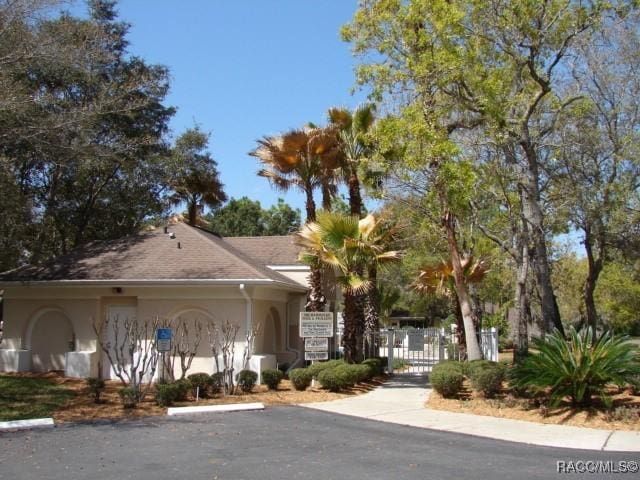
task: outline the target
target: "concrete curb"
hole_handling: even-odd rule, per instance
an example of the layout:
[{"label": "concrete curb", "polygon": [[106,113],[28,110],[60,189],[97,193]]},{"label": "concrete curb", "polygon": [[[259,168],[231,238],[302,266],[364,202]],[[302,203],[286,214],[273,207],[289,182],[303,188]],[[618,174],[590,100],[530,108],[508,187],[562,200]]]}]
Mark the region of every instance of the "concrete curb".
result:
[{"label": "concrete curb", "polygon": [[167,415],[170,416],[186,414],[203,413],[217,413],[239,411],[262,410],[265,408],[263,403],[246,403],[242,404],[211,405],[209,405],[186,407],[174,407],[168,408]]},{"label": "concrete curb", "polygon": [[0,430],[16,430],[36,428],[51,427],[55,427],[53,418],[41,418],[39,419],[33,419],[19,420],[0,422]]}]

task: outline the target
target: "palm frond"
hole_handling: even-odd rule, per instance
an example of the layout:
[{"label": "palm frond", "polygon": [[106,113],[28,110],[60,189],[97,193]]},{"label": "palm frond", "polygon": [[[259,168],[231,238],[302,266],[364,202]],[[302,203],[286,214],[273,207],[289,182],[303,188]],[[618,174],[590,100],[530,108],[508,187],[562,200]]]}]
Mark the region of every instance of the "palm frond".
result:
[{"label": "palm frond", "polygon": [[339,126],[339,128],[346,130],[350,130],[352,125],[352,116],[349,110],[343,108],[333,107],[328,110],[329,123]]}]

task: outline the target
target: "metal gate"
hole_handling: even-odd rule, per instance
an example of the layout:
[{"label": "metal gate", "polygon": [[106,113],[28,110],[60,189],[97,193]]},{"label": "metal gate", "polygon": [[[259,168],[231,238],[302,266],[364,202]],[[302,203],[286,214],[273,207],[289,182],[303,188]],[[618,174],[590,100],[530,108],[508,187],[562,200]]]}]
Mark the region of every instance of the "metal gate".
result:
[{"label": "metal gate", "polygon": [[430,372],[434,365],[445,359],[447,338],[444,329],[432,328],[422,329],[391,329],[365,335],[365,356],[370,357],[375,356],[388,358],[388,373],[411,373],[420,374]]}]

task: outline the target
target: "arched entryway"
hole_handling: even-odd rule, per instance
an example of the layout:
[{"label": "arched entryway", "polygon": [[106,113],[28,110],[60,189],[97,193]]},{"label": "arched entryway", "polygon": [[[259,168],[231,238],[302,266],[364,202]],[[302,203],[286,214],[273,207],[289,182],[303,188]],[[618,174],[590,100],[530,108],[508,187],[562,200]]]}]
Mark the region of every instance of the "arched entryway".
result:
[{"label": "arched entryway", "polygon": [[[215,341],[215,336],[220,334],[220,323],[216,322],[213,314],[205,309],[197,307],[184,307],[177,310],[169,316],[173,333],[173,345],[180,345],[180,350],[193,352],[195,347],[195,355],[192,360],[187,375],[200,372],[211,374],[216,371],[215,362],[211,348],[210,341]],[[180,378],[182,371],[180,357],[176,356],[173,365],[173,373],[175,378]],[[219,359],[219,369],[222,369],[221,359]],[[188,358],[184,359],[188,362]]]},{"label": "arched entryway", "polygon": [[65,370],[65,357],[66,353],[75,349],[75,337],[72,323],[62,310],[56,309],[46,309],[36,314],[29,323],[26,335],[26,349],[31,351],[32,363],[32,370],[36,372],[46,372],[52,370]]},{"label": "arched entryway", "polygon": [[276,308],[270,307],[264,319],[261,324],[258,336],[255,344],[254,353],[259,354],[271,354],[275,355],[279,352],[283,350],[283,338],[279,312]]}]

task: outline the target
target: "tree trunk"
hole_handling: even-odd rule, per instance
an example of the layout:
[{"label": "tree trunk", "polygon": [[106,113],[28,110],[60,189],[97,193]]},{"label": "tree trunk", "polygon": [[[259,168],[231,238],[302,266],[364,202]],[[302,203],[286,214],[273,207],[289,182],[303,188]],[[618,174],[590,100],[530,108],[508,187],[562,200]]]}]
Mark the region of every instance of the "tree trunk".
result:
[{"label": "tree trunk", "polygon": [[327,212],[331,211],[333,196],[329,183],[323,182],[321,187],[322,195],[322,208]]},{"label": "tree trunk", "polygon": [[315,202],[313,196],[313,190],[311,185],[307,185],[305,189],[305,193],[306,199],[305,203],[306,213],[307,219],[306,217],[305,223],[314,222],[316,219],[316,207]]},{"label": "tree trunk", "polygon": [[188,224],[192,226],[196,226],[197,212],[197,203],[190,201],[188,204]]},{"label": "tree trunk", "polygon": [[379,293],[377,285],[377,269],[376,265],[372,263],[368,269],[368,278],[372,285],[370,289],[367,293],[364,309],[364,319],[366,343],[365,348],[367,353],[367,357],[371,357],[376,356],[377,337],[375,334],[380,330],[380,302]]},{"label": "tree trunk", "polygon": [[442,218],[442,224],[446,233],[452,265],[454,272],[454,280],[456,293],[458,297],[463,320],[468,360],[474,360],[481,359],[481,353],[475,328],[472,309],[467,287],[461,262],[461,258],[455,232],[455,219],[451,212],[446,211]]},{"label": "tree trunk", "polygon": [[348,180],[348,185],[349,197],[350,211],[351,215],[356,216],[359,218],[362,216],[362,199],[360,191],[360,185],[356,170],[352,167]]},{"label": "tree trunk", "polygon": [[361,359],[361,353],[359,347],[359,340],[362,336],[362,326],[364,322],[363,315],[362,295],[357,295],[350,291],[344,291],[344,327],[342,341],[345,359],[349,363],[355,363]]},{"label": "tree trunk", "polygon": [[[307,301],[305,307],[306,311],[324,311],[324,307],[326,300],[322,290],[322,264],[318,261],[310,265],[309,286],[307,297]],[[305,223],[314,222],[316,219],[316,208],[311,185],[307,185],[305,189],[306,199],[306,205],[305,203],[307,217]]]},{"label": "tree trunk", "polygon": [[531,319],[530,301],[527,289],[527,283],[529,263],[529,253],[527,242],[521,238],[519,242],[519,254],[516,260],[517,266],[517,276],[515,288],[515,295],[514,302],[516,306],[516,320],[512,327],[512,335],[514,344],[513,357],[514,363],[519,363],[528,353],[528,325]]},{"label": "tree trunk", "polygon": [[541,309],[545,330],[549,332],[556,328],[564,335],[564,330],[561,320],[556,298],[553,289],[546,242],[543,213],[540,205],[538,164],[536,152],[530,142],[522,141],[521,146],[524,150],[527,162],[525,166],[520,167],[520,179],[522,191],[523,214],[526,222],[530,227],[530,238],[532,242],[534,255],[533,262],[537,285],[540,293]]},{"label": "tree trunk", "polygon": [[586,226],[584,229],[585,235],[584,244],[587,256],[588,264],[588,270],[583,289],[583,299],[585,306],[585,315],[587,325],[591,327],[594,333],[596,332],[598,317],[595,303],[594,294],[598,279],[603,267],[603,257],[604,253],[601,245],[599,257],[594,259],[593,244],[593,239],[590,227]]},{"label": "tree trunk", "polygon": [[326,300],[322,292],[322,266],[319,261],[317,261],[310,265],[309,284],[309,290],[307,296],[307,301],[305,307],[307,311],[317,312],[320,311],[324,311],[324,307]]}]

